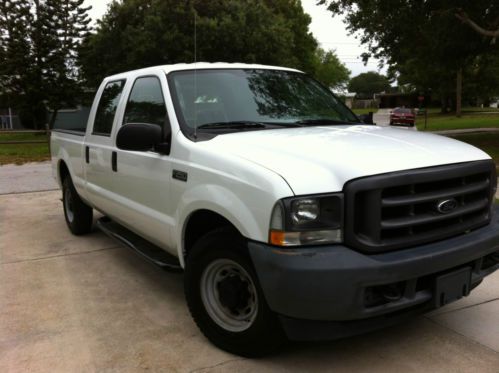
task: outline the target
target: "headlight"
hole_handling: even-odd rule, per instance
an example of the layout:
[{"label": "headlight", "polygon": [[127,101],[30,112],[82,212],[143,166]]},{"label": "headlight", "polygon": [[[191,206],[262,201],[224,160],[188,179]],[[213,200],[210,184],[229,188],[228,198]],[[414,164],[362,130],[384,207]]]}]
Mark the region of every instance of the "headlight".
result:
[{"label": "headlight", "polygon": [[294,225],[300,225],[317,220],[319,217],[319,199],[299,199],[291,202],[291,218]]},{"label": "headlight", "polygon": [[342,242],[343,234],[342,226],[343,208],[343,194],[332,194],[330,195],[325,195],[284,199],[277,202],[272,212],[270,223],[269,238],[269,242],[274,245],[281,246],[293,246],[304,245],[337,243]]}]

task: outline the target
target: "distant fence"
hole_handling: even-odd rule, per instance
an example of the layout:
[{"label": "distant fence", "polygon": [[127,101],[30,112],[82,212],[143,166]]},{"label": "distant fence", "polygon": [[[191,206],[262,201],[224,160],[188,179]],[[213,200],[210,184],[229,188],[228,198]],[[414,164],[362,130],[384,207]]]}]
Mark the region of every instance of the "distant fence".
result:
[{"label": "distant fence", "polygon": [[[50,130],[0,130],[0,145],[26,144],[30,144],[49,143],[50,139]],[[42,134],[46,135],[46,138],[42,140],[16,140],[2,141],[2,134]]]},{"label": "distant fence", "polygon": [[352,104],[352,108],[357,109],[363,109],[378,108],[379,104],[378,100],[374,99],[354,99],[353,103]]}]

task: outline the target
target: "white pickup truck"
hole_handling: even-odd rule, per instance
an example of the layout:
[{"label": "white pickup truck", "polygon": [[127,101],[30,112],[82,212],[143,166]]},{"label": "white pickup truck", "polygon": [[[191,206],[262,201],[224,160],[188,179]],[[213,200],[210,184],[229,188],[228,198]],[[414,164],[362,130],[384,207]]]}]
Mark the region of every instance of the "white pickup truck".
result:
[{"label": "white pickup truck", "polygon": [[319,340],[343,337],[371,330],[438,307],[466,296],[487,276],[499,268],[499,216],[493,202],[497,183],[495,165],[487,154],[467,144],[445,137],[364,123],[323,86],[300,71],[285,68],[246,64],[200,63],[154,67],[106,77],[96,94],[86,129],[54,129],[51,138],[53,173],[62,189],[64,212],[68,227],[76,236],[92,231],[94,209],[105,215],[95,223],[101,230],[166,269],[184,271],[186,299],[193,318],[207,338],[222,349],[245,356],[257,356],[273,351],[286,340]]}]

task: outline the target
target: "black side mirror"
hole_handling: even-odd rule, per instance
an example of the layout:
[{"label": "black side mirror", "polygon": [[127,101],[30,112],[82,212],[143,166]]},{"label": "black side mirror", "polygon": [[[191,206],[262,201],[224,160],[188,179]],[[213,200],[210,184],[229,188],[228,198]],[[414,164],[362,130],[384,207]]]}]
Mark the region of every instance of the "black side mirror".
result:
[{"label": "black side mirror", "polygon": [[363,123],[366,124],[374,124],[373,119],[373,112],[369,112],[368,114],[364,114],[358,115],[359,120]]},{"label": "black side mirror", "polygon": [[146,123],[130,123],[121,127],[117,133],[116,144],[117,147],[122,150],[141,151],[147,151],[152,149],[163,141],[162,136],[162,130],[160,126]]}]

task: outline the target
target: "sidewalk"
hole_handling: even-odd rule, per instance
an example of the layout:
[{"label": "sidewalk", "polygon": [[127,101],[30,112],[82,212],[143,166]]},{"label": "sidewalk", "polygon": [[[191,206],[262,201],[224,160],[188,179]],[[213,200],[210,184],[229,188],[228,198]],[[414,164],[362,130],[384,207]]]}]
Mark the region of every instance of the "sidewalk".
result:
[{"label": "sidewalk", "polygon": [[482,133],[499,132],[499,128],[470,128],[468,129],[458,129],[448,130],[432,131],[428,131],[428,132],[436,134],[447,135],[459,134],[474,133]]}]

